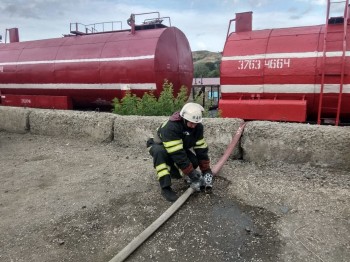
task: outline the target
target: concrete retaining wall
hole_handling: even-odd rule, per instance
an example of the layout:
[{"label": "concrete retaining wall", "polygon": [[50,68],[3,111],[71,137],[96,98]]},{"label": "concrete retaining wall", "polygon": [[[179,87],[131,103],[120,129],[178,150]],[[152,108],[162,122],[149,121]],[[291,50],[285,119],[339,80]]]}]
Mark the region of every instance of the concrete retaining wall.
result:
[{"label": "concrete retaining wall", "polygon": [[[146,146],[146,142],[148,138],[154,136],[155,131],[162,123],[168,119],[168,117],[131,116],[120,116],[114,120],[114,141],[122,146]],[[217,154],[222,155],[239,126],[243,120],[239,119],[221,119],[207,118],[205,121],[205,134],[206,141],[210,149],[210,154]],[[234,157],[238,158],[242,156],[238,146],[234,153]]]},{"label": "concrete retaining wall", "polygon": [[14,107],[4,107],[0,106],[0,130],[17,133],[26,133],[29,129],[29,116],[30,110],[22,108]]},{"label": "concrete retaining wall", "polygon": [[338,168],[343,169],[350,170],[350,127],[345,127],[325,126],[291,123],[281,123],[261,121],[255,121],[247,124],[241,141],[241,145],[243,149],[243,158],[248,161],[260,163],[267,162],[272,164],[279,161],[292,164],[299,163],[308,163],[314,166]]},{"label": "concrete retaining wall", "polygon": [[113,138],[113,123],[115,118],[118,118],[115,114],[92,112],[84,112],[74,111],[34,109],[29,115],[29,120],[30,132],[34,134],[56,136],[61,136],[75,138],[80,138],[92,140],[100,142],[111,141]]},{"label": "concrete retaining wall", "polygon": [[[321,126],[304,124],[268,122],[260,121],[254,121],[247,124],[241,140],[241,148],[237,147],[232,157],[237,158],[243,155],[243,160],[259,163],[275,164],[276,162],[297,163],[308,163],[315,166],[322,166],[350,170],[350,127]],[[12,107],[0,107],[0,129],[9,132],[23,133],[28,132],[35,134],[42,135],[87,139],[91,141],[104,142],[112,141],[123,147],[146,147],[146,140],[153,135],[156,128],[168,118],[165,117],[120,116],[109,113],[84,112],[57,110],[29,109]],[[205,126],[205,137],[210,149],[211,155],[221,156],[243,120],[239,119],[217,119],[209,118],[204,120]]]},{"label": "concrete retaining wall", "polygon": [[[219,118],[209,118],[204,120],[205,133],[204,133],[206,141],[208,145],[210,154],[213,155],[217,155],[219,158],[224,153],[227,147],[232,140],[233,137],[236,133],[240,125],[244,121],[241,119]],[[237,159],[242,157],[241,148],[239,145],[234,148],[233,154],[231,154],[231,158]]]},{"label": "concrete retaining wall", "polygon": [[167,117],[161,117],[139,116],[120,116],[119,118],[115,119],[114,124],[114,141],[119,145],[128,147],[133,146],[138,146],[146,148],[146,142],[148,138],[153,137],[155,131],[157,127],[161,125],[165,120],[166,122]]}]

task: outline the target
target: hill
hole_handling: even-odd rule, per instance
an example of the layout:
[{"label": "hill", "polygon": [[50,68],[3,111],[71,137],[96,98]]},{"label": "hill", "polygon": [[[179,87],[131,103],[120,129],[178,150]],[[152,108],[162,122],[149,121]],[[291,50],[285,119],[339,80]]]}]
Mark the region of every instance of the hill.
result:
[{"label": "hill", "polygon": [[203,63],[210,62],[214,63],[216,62],[220,62],[221,60],[222,55],[221,52],[212,52],[204,50],[200,50],[202,51],[194,51],[192,52],[193,60],[194,64],[199,63]]},{"label": "hill", "polygon": [[221,60],[222,55],[221,52],[212,52],[204,50],[200,50],[202,51],[194,51],[192,52],[194,68],[194,76],[195,78],[200,77],[219,77],[219,72]]}]

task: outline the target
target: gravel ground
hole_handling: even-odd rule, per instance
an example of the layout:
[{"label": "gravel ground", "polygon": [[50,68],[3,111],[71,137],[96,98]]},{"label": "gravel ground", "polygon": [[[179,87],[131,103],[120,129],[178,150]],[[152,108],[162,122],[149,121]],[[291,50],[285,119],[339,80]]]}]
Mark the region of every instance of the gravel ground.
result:
[{"label": "gravel ground", "polygon": [[[95,261],[108,261],[163,213],[172,204],[165,201],[161,196],[152,165],[152,160],[143,144],[139,148],[121,147],[116,143],[95,143],[82,140],[0,132],[0,234],[0,261]],[[349,172],[334,169],[316,168],[307,165],[287,165],[279,162],[274,165],[248,163],[241,160],[230,159],[216,178],[213,194],[195,193],[166,223],[129,257],[127,261],[310,261],[350,261],[350,177]],[[180,194],[188,188],[181,180],[174,181],[174,187]],[[220,156],[214,155],[211,162],[216,163]]]}]

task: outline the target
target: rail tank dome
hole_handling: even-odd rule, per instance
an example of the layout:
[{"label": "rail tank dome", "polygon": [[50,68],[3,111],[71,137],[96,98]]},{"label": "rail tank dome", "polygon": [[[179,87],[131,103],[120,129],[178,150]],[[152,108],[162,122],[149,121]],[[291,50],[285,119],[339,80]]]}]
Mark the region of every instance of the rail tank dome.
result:
[{"label": "rail tank dome", "polygon": [[236,30],[228,35],[224,48],[220,72],[221,96],[219,106],[223,117],[235,117],[254,120],[270,120],[304,122],[337,119],[350,120],[350,40],[344,36],[350,35],[347,16],[339,18],[328,18],[328,25],[322,25],[261,30],[252,31],[252,12],[236,14]]},{"label": "rail tank dome", "polygon": [[[131,24],[132,29],[95,33],[88,33],[70,30],[74,33],[62,38],[0,44],[0,88],[2,104],[6,104],[33,107],[60,108],[74,108],[97,107],[110,105],[114,97],[121,98],[127,89],[141,97],[144,93],[153,90],[155,95],[159,97],[165,78],[173,84],[174,92],[177,93],[183,84],[190,90],[193,74],[192,55],[188,40],[182,31],[175,27],[167,27],[161,23],[162,17],[146,22],[141,25],[135,25],[132,19]],[[54,102],[51,98],[57,98]]]}]

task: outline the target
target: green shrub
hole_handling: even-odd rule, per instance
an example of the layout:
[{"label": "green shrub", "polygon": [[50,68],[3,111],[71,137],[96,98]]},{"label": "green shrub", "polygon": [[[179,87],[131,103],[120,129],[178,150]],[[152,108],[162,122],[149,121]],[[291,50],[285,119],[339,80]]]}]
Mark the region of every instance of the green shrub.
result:
[{"label": "green shrub", "polygon": [[163,85],[163,90],[160,95],[158,99],[158,105],[159,109],[162,109],[164,113],[164,115],[171,115],[174,111],[174,102],[173,85],[166,80],[165,81]]},{"label": "green shrub", "polygon": [[133,94],[129,91],[127,91],[125,96],[119,101],[119,99],[115,98],[113,101],[114,105],[114,109],[113,112],[118,114],[125,115],[138,115],[139,113],[139,108],[140,98],[139,98],[134,94]]},{"label": "green shrub", "polygon": [[187,89],[185,85],[181,86],[180,91],[174,101],[174,107],[175,111],[179,111],[187,101],[188,97],[187,93]]},{"label": "green shrub", "polygon": [[184,86],[181,87],[179,92],[175,98],[174,95],[173,84],[165,80],[163,85],[163,89],[158,99],[155,96],[153,92],[149,92],[144,94],[142,98],[140,98],[128,91],[124,97],[120,101],[117,97],[113,101],[113,112],[117,114],[124,115],[134,115],[157,116],[166,116],[170,115],[176,111],[179,111],[186,102],[188,98],[187,93],[187,88]]},{"label": "green shrub", "polygon": [[151,116],[157,115],[158,108],[155,105],[157,104],[157,100],[153,92],[148,92],[150,93],[145,93],[140,101],[139,106],[139,112],[142,114],[140,115]]}]

